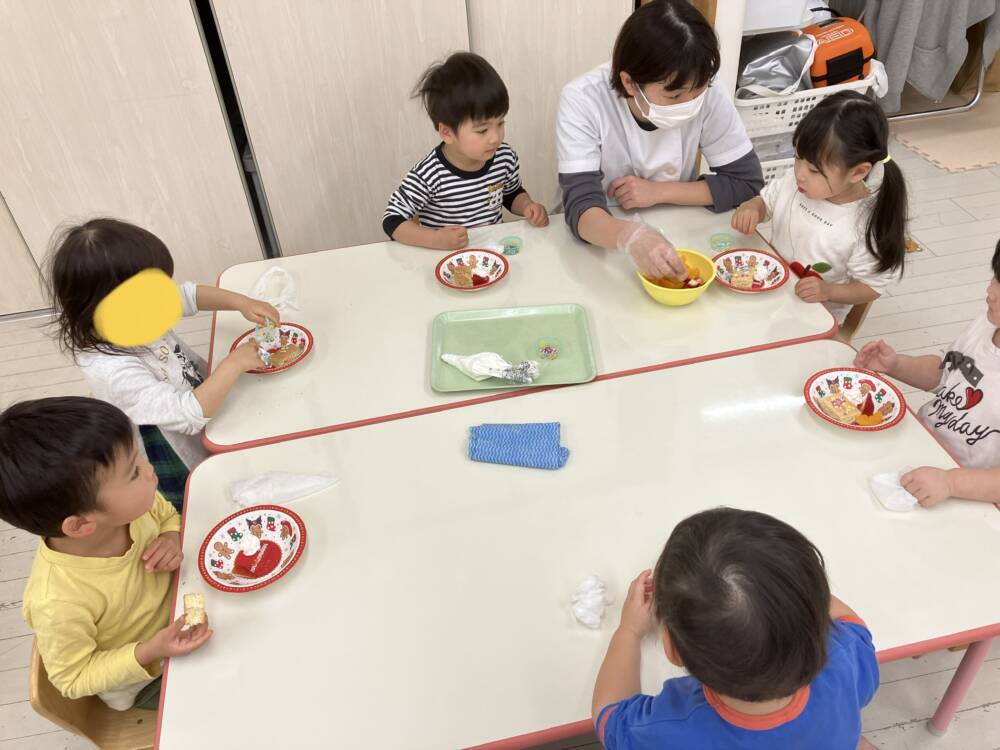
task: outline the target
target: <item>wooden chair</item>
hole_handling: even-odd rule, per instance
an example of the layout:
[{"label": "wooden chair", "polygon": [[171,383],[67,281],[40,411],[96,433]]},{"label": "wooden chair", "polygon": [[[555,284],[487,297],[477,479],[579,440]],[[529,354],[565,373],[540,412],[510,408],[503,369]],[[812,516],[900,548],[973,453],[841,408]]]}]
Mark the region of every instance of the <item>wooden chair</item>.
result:
[{"label": "wooden chair", "polygon": [[834,338],[848,344],[860,328],[868,315],[872,302],[854,305],[851,309],[835,335]]},{"label": "wooden chair", "polygon": [[89,739],[101,750],[151,750],[154,744],[157,721],[157,712],[133,708],[126,711],[116,711],[108,707],[96,696],[77,699],[67,699],[50,683],[36,645],[33,641],[29,681],[29,700],[34,711],[65,730]]}]

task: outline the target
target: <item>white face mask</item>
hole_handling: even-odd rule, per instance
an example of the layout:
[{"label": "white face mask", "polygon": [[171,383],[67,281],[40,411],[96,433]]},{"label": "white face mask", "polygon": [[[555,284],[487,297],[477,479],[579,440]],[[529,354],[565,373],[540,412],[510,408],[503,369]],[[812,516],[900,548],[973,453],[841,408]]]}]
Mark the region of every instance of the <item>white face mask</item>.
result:
[{"label": "white face mask", "polygon": [[678,126],[693,118],[699,113],[704,101],[707,88],[702,93],[688,101],[671,105],[656,105],[649,102],[641,88],[637,86],[638,91],[647,106],[649,112],[644,115],[650,122],[658,127],[669,128]]}]

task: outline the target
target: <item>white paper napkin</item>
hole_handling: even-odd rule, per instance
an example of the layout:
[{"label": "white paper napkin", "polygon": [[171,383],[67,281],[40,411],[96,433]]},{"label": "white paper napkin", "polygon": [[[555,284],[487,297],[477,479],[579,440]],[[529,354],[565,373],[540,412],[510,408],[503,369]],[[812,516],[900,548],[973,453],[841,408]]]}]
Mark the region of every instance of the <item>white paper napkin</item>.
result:
[{"label": "white paper napkin", "polygon": [[579,586],[571,599],[572,609],[575,618],[582,624],[591,629],[598,629],[601,624],[606,606],[614,602],[606,593],[604,582],[598,577],[591,574]]},{"label": "white paper napkin", "polygon": [[870,488],[882,506],[891,511],[904,512],[914,510],[919,504],[916,498],[901,486],[901,477],[910,471],[909,467],[897,471],[878,474],[870,477]]},{"label": "white paper napkin", "polygon": [[231,483],[229,490],[232,501],[240,507],[248,507],[261,504],[280,504],[285,505],[300,498],[310,495],[337,484],[339,480],[334,477],[319,475],[304,475],[279,472],[269,472]]}]

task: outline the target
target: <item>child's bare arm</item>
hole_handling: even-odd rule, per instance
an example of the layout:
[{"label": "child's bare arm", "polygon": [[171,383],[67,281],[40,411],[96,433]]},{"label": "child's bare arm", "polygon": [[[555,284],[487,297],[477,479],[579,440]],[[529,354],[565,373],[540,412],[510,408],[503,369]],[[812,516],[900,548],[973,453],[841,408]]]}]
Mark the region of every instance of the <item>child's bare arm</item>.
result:
[{"label": "child's bare arm", "polygon": [[844,304],[862,304],[873,301],[879,298],[880,294],[862,282],[856,280],[844,283],[832,283],[813,276],[808,276],[799,280],[795,287],[795,294],[805,301],[810,303],[829,302]]},{"label": "child's bare arm", "polygon": [[437,229],[421,226],[416,220],[412,219],[401,223],[392,234],[392,239],[407,245],[439,250],[458,250],[468,246],[468,233],[464,226],[454,226]]},{"label": "child's bare arm", "polygon": [[549,221],[548,215],[544,206],[532,200],[530,196],[527,192],[521,192],[514,200],[511,205],[511,212],[517,215],[525,217],[531,225],[539,227],[548,225]]},{"label": "child's bare arm", "polygon": [[758,195],[743,203],[734,212],[731,222],[731,227],[746,235],[752,234],[756,229],[759,223],[766,221],[768,217],[767,205],[763,199]]},{"label": "child's bare arm", "polygon": [[920,467],[902,476],[901,481],[902,486],[915,497],[922,506],[930,507],[949,497],[996,503],[1000,502],[1000,467],[986,469],[966,468],[943,469],[932,467]]},{"label": "child's bare arm", "polygon": [[243,373],[263,366],[256,344],[249,342],[238,347],[223,359],[204,382],[193,390],[194,395],[200,404],[205,417],[213,417],[222,406],[226,397],[233,386]]},{"label": "child's bare arm", "polygon": [[597,677],[592,700],[592,717],[595,723],[603,708],[640,692],[640,646],[642,638],[653,628],[648,591],[652,574],[648,569],[640,574],[630,585],[622,611],[621,621],[610,642],[608,650]]},{"label": "child's bare arm", "polygon": [[269,303],[254,299],[242,294],[221,288],[202,285],[198,285],[196,289],[196,298],[198,309],[204,311],[232,310],[239,312],[250,321],[263,326],[267,319],[276,322],[280,322],[280,313]]},{"label": "child's bare arm", "polygon": [[930,392],[939,384],[941,377],[941,358],[935,355],[912,356],[899,354],[883,340],[868,342],[859,350],[854,362],[855,366],[884,373],[917,388]]}]

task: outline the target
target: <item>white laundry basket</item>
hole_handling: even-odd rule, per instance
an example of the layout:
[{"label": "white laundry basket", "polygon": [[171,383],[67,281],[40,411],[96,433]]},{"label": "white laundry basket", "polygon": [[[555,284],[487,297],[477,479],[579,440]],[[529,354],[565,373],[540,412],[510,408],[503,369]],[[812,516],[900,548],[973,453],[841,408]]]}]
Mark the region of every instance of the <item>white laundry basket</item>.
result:
[{"label": "white laundry basket", "polygon": [[777,97],[759,97],[751,99],[735,99],[734,103],[743,121],[749,137],[752,138],[792,131],[801,119],[824,98],[845,90],[853,90],[865,93],[875,85],[875,71],[874,67],[865,79],[831,86],[803,90],[789,95]]},{"label": "white laundry basket", "polygon": [[795,158],[787,158],[761,162],[764,180],[766,184],[783,176],[787,171],[793,167]]}]

